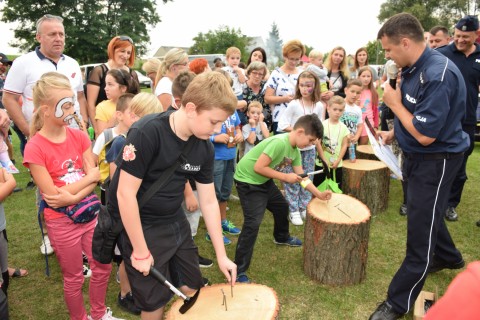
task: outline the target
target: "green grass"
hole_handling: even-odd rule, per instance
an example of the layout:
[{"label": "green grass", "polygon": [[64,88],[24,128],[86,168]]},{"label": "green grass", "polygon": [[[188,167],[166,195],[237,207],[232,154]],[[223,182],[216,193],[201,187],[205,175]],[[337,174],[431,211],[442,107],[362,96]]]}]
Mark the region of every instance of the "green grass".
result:
[{"label": "green grass", "polygon": [[[271,214],[267,212],[259,233],[251,266],[248,272],[253,281],[271,287],[276,291],[280,304],[280,319],[367,319],[378,303],[384,299],[389,282],[399,266],[405,253],[406,219],[397,213],[402,200],[400,181],[391,180],[389,206],[386,211],[373,217],[370,230],[369,247],[366,279],[361,284],[342,287],[332,287],[318,284],[307,277],[303,271],[302,248],[277,247],[272,241],[273,221]],[[12,320],[37,319],[67,319],[68,315],[64,304],[62,279],[58,264],[54,255],[49,258],[51,277],[45,277],[45,259],[39,252],[41,237],[36,216],[34,191],[25,190],[9,197],[4,204],[7,217],[7,226],[9,242],[9,265],[28,269],[29,273],[28,277],[12,279],[9,291],[10,316]],[[478,197],[480,149],[477,143],[474,153],[470,158],[468,167],[469,179],[465,186],[462,202],[458,208],[459,222],[447,223],[452,236],[467,262],[477,260],[480,245],[479,228],[475,226],[475,222],[480,219],[480,214]],[[448,270],[429,276],[424,287],[427,291],[437,291],[442,295],[449,284],[458,272]],[[115,280],[115,272],[112,272],[108,290],[107,305],[112,307],[115,316],[130,319],[136,318],[120,310],[116,303],[119,287]],[[213,258],[214,252],[210,244],[204,240],[206,229],[202,220],[195,240],[202,256]],[[230,202],[228,215],[237,225],[242,226],[242,213],[238,202]],[[224,276],[219,272],[216,262],[212,268],[202,270],[212,283],[225,282]],[[29,177],[25,169],[19,163],[22,173],[15,175],[19,187],[25,187]],[[233,260],[237,238],[232,236],[233,244],[227,247],[228,256]],[[303,238],[303,227],[291,226],[291,234]],[[14,141],[17,164],[21,159],[18,150],[18,141],[14,134]],[[84,287],[84,299],[88,301],[88,279]],[[412,319],[411,313],[404,319]]]}]

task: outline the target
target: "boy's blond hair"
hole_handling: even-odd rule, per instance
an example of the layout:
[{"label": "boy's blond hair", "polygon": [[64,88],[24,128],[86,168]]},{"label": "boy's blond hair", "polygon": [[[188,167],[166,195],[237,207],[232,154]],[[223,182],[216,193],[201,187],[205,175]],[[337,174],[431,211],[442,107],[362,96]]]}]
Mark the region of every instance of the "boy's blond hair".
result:
[{"label": "boy's blond hair", "polygon": [[36,111],[33,115],[30,125],[30,137],[31,137],[42,128],[44,123],[43,114],[44,110],[41,110],[40,105],[47,103],[51,103],[51,95],[52,91],[57,90],[72,90],[72,94],[73,92],[69,79],[64,75],[57,72],[48,72],[43,74],[40,78],[35,84],[33,88],[33,101],[34,107]]},{"label": "boy's blond hair", "polygon": [[247,112],[250,112],[251,108],[259,108],[261,112],[262,110],[263,112],[263,107],[261,103],[258,101],[253,101],[248,105]]},{"label": "boy's blond hair", "polygon": [[189,103],[195,104],[197,112],[201,112],[205,110],[210,110],[215,108],[219,108],[229,114],[233,114],[236,109],[237,103],[237,99],[233,92],[231,86],[224,75],[215,71],[205,72],[196,76],[189,84],[182,98],[182,105],[185,106]]},{"label": "boy's blond hair", "polygon": [[311,50],[308,57],[310,59],[322,58],[323,60],[323,53],[321,51],[317,50],[313,49],[315,50]]},{"label": "boy's blond hair", "polygon": [[238,54],[241,56],[241,50],[236,47],[229,47],[226,51],[226,56],[227,58],[231,56],[231,55]]},{"label": "boy's blond hair", "polygon": [[328,106],[331,106],[335,104],[343,106],[345,106],[345,99],[343,97],[339,96],[333,96],[332,98],[328,100]]},{"label": "boy's blond hair", "polygon": [[131,112],[132,112],[140,118],[148,114],[163,112],[163,108],[157,97],[153,93],[142,92],[134,96],[130,103]]}]

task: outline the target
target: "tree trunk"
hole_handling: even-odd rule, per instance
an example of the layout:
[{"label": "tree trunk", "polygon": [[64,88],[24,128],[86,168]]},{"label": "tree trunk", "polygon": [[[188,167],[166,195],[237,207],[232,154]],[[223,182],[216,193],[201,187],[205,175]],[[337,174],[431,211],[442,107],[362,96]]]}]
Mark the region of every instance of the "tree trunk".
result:
[{"label": "tree trunk", "polygon": [[307,207],[307,213],[304,242],[304,271],[312,279],[328,285],[351,285],[360,283],[366,277],[370,220],[370,212],[364,204],[352,197],[342,194],[333,194],[331,200],[327,202],[314,198]]},{"label": "tree trunk", "polygon": [[357,159],[357,161],[353,163],[346,161],[343,162],[343,167],[342,190],[343,192],[356,198],[365,204],[370,210],[371,214],[377,214],[387,209],[388,205],[388,200],[390,177],[390,171],[386,165],[380,161]]},{"label": "tree trunk", "polygon": [[356,154],[357,159],[374,160],[379,160],[375,154],[371,145],[357,145]]}]

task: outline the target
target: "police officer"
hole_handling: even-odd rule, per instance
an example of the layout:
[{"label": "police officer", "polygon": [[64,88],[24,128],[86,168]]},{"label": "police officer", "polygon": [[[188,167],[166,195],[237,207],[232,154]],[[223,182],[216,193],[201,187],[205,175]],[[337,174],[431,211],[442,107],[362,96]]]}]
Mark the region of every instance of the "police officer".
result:
[{"label": "police officer", "polygon": [[479,26],[479,22],[477,16],[465,16],[455,25],[454,40],[451,44],[437,49],[456,64],[463,75],[467,91],[466,114],[462,122],[462,129],[469,135],[470,143],[468,150],[465,152],[462,164],[456,176],[451,189],[446,212],[445,218],[450,221],[455,221],[459,218],[455,209],[460,201],[464,185],[467,179],[466,168],[466,164],[469,156],[473,151],[475,143],[476,113],[480,81],[480,45],[475,43]]},{"label": "police officer", "polygon": [[462,268],[465,264],[461,254],[456,248],[448,231],[443,218],[447,205],[448,196],[455,176],[463,160],[463,154],[469,147],[469,138],[461,127],[461,121],[465,114],[466,90],[462,75],[456,66],[441,54],[427,47],[423,37],[423,29],[419,21],[411,14],[401,13],[390,18],[378,32],[378,37],[386,53],[402,68],[401,81],[397,80],[396,90],[386,83],[383,99],[395,114],[394,131],[380,133],[387,143],[391,142],[394,135],[405,155],[403,174],[408,181],[407,194],[407,209],[408,213],[406,255],[399,269],[393,278],[388,289],[387,299],[383,301],[371,316],[370,320],[391,319],[398,319],[410,310],[422,288],[428,272],[436,272],[445,268],[454,269]]}]

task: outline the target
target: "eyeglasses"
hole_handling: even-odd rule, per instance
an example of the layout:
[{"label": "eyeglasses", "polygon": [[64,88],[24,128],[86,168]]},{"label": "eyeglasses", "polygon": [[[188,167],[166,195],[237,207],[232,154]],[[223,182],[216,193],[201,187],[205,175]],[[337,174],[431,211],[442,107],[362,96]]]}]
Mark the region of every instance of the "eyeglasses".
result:
[{"label": "eyeglasses", "polygon": [[117,36],[118,39],[122,41],[127,41],[131,44],[133,45],[133,40],[128,36]]},{"label": "eyeglasses", "polygon": [[260,72],[254,71],[253,71],[250,73],[254,76],[264,77],[265,75],[265,74]]}]

